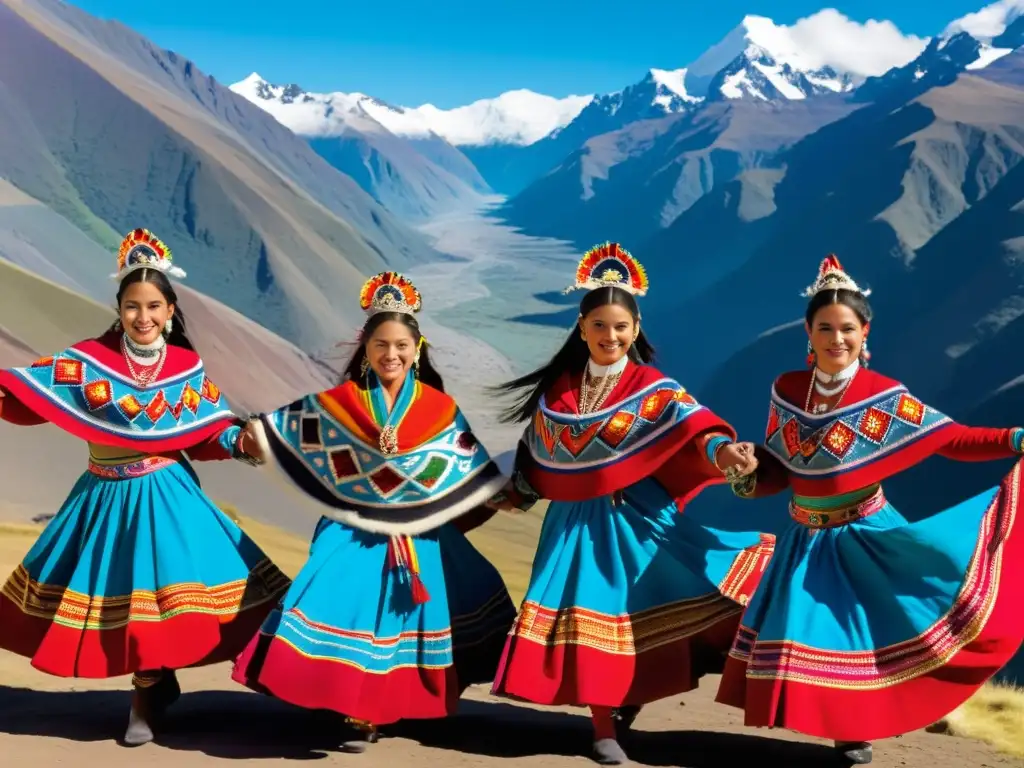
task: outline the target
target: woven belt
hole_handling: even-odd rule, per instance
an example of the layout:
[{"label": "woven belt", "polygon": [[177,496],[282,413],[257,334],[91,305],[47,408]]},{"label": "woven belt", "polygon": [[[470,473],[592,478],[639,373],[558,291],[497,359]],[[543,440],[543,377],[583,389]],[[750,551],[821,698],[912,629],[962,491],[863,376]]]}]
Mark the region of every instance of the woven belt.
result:
[{"label": "woven belt", "polygon": [[877,512],[885,506],[886,500],[881,488],[878,488],[871,496],[864,500],[856,503],[831,509],[815,509],[798,505],[795,500],[791,500],[789,510],[791,518],[798,523],[810,528],[829,528],[844,525],[867,517]]},{"label": "woven belt", "polygon": [[174,458],[162,456],[152,456],[125,463],[113,464],[102,464],[90,459],[88,466],[88,472],[104,479],[120,480],[141,477],[179,462]]}]

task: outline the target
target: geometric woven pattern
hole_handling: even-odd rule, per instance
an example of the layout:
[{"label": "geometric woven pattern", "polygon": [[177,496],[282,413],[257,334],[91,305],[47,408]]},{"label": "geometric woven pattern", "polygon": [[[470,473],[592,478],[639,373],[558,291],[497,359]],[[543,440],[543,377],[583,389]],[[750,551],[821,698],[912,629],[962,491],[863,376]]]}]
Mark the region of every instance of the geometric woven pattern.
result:
[{"label": "geometric woven pattern", "polygon": [[601,411],[583,415],[561,413],[549,410],[543,397],[524,438],[533,458],[542,467],[574,465],[587,471],[595,469],[602,463],[617,461],[643,448],[697,412],[705,409],[677,382],[667,377],[650,384],[627,399]]},{"label": "geometric woven pattern", "polygon": [[438,501],[470,481],[491,462],[484,446],[470,436],[469,424],[459,410],[452,423],[428,442],[399,455],[385,455],[375,446],[364,443],[324,409],[316,395],[311,395],[265,416],[271,440],[282,446],[308,470],[312,472],[320,482],[342,506],[402,508]]},{"label": "geometric woven pattern", "polygon": [[188,432],[231,414],[230,407],[217,386],[206,376],[201,361],[189,370],[146,387],[141,387],[132,379],[112,370],[82,351],[70,348],[54,356],[44,358],[25,368],[9,370],[51,404],[93,428],[120,436],[143,440],[160,440]]},{"label": "geometric woven pattern", "polygon": [[835,471],[850,469],[882,457],[902,448],[951,421],[948,417],[924,404],[900,385],[863,401],[820,416],[809,414],[783,400],[773,389],[765,439],[766,448],[785,464],[796,475],[820,477]]}]

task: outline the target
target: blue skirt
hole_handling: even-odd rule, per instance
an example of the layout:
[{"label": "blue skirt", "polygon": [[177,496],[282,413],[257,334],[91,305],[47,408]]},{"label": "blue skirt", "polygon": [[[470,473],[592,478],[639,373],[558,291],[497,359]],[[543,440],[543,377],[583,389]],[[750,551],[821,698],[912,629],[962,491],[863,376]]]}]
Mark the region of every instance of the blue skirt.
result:
[{"label": "blue skirt", "polygon": [[409,570],[393,567],[391,537],[362,531],[325,518],[316,529],[308,560],[285,597],[235,664],[234,680],[305,708],[332,710],[358,720],[380,725],[403,719],[436,718],[452,715],[466,686],[491,680],[516,609],[498,572],[453,525],[409,539],[426,601],[416,602]]},{"label": "blue skirt", "polygon": [[584,502],[551,502],[545,517],[528,590],[509,639],[493,693],[545,704],[580,704],[602,706],[641,704],[692,689],[704,672],[720,670],[746,601],[771,555],[772,538],[755,533],[726,532],[703,525],[679,512],[675,502],[658,482],[649,478],[627,488],[619,504],[607,496]]},{"label": "blue skirt", "polygon": [[866,741],[894,736],[928,726],[955,709],[1010,660],[1024,639],[1024,613],[1018,607],[1024,584],[1024,537],[1016,525],[1020,505],[1019,464],[1001,485],[932,516],[911,523],[884,499],[878,512],[841,526],[817,529],[794,523],[777,541],[775,555],[746,612],[721,685],[718,701],[745,708],[747,725],[777,726],[840,741]]},{"label": "blue skirt", "polygon": [[232,659],[240,651],[288,587],[289,579],[273,565],[257,545],[203,493],[189,464],[174,462],[146,474],[128,479],[107,479],[87,472],[81,476],[65,503],[0,591],[0,647],[30,658],[37,669],[61,677],[106,678],[147,670],[174,669]]}]

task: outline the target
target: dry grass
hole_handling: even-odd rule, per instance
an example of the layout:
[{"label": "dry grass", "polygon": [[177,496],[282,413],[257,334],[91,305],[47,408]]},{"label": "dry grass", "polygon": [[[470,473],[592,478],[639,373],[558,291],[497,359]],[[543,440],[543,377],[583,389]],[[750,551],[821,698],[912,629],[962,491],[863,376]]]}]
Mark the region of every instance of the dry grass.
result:
[{"label": "dry grass", "polygon": [[999,684],[987,684],[977,694],[930,730],[978,740],[987,743],[1001,752],[1016,757],[1024,758],[1024,688]]}]

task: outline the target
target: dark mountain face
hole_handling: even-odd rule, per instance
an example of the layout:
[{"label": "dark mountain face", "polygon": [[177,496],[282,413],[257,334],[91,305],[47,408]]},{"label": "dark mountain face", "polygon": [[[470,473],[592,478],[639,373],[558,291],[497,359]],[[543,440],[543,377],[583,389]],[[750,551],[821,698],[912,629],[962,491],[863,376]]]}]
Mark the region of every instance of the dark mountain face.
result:
[{"label": "dark mountain face", "polygon": [[667,117],[633,123],[620,130],[591,139],[559,167],[530,186],[500,209],[498,214],[526,233],[567,239],[582,248],[607,239],[642,244],[667,227],[716,188],[731,181],[747,169],[778,169],[777,158],[784,150],[815,130],[850,113],[855,107],[838,97],[770,104],[759,100],[742,100],[713,103],[696,110]]}]

